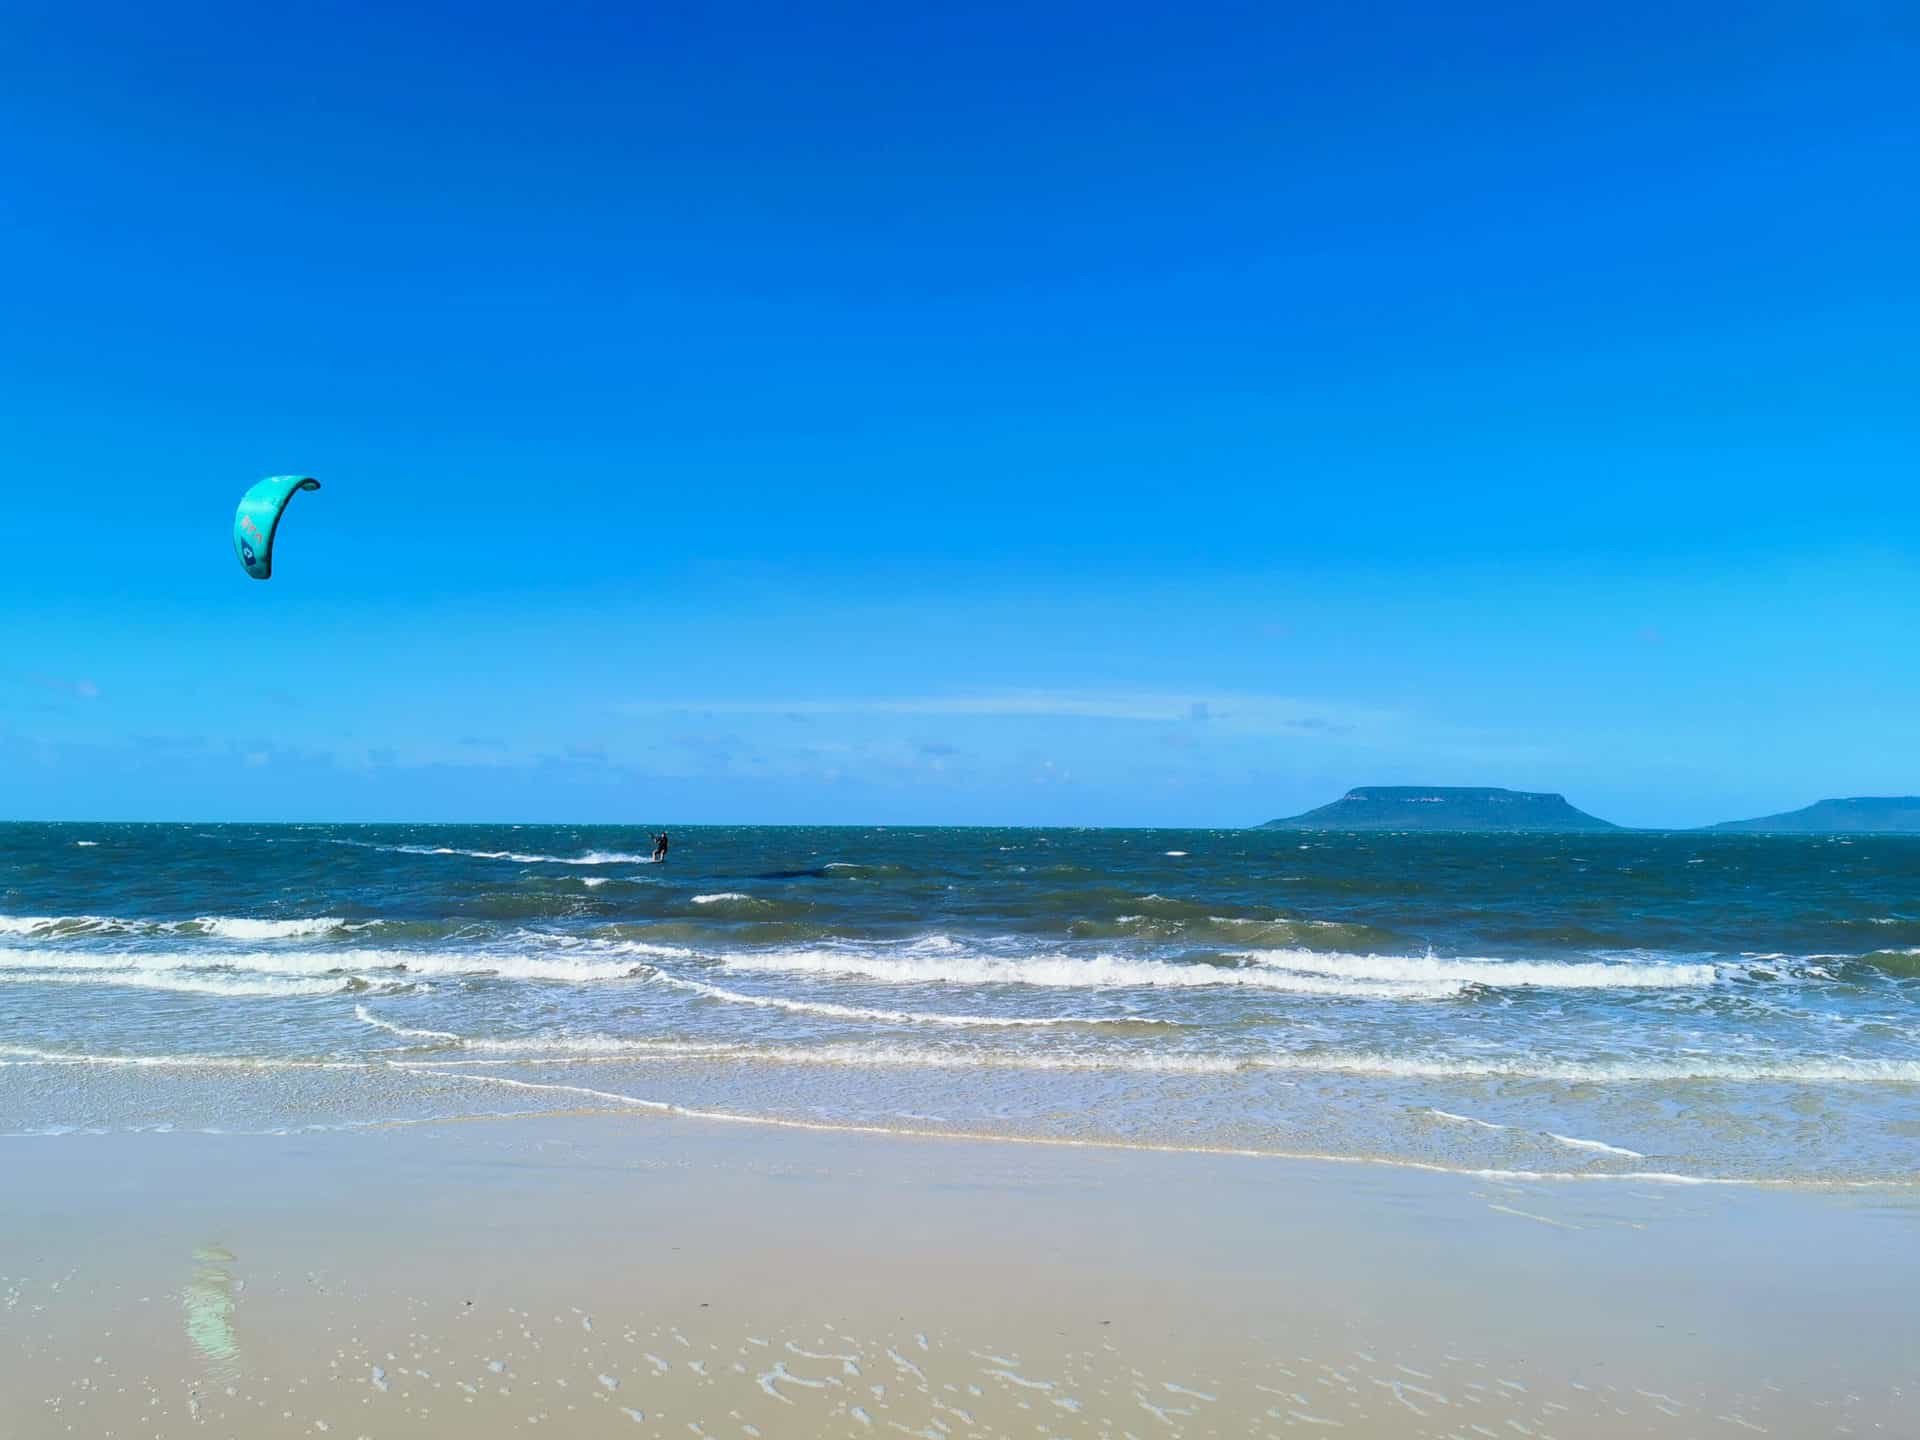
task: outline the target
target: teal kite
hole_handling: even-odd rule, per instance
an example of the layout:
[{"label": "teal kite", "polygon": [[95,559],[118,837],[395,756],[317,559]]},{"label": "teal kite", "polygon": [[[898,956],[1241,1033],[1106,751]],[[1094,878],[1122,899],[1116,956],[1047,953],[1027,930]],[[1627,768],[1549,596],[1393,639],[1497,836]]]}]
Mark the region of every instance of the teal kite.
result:
[{"label": "teal kite", "polygon": [[274,476],[259,481],[246,491],[237,508],[233,529],[233,538],[236,554],[249,575],[254,579],[267,580],[271,574],[274,538],[283,512],[293,494],[302,490],[317,490],[321,487],[315,478],[301,476]]}]

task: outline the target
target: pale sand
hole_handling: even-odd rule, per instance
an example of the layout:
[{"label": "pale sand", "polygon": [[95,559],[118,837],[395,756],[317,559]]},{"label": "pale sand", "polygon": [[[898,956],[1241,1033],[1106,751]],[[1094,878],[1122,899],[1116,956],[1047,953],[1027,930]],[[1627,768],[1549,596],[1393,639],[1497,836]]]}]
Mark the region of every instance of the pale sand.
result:
[{"label": "pale sand", "polygon": [[837,1135],[653,1118],[550,1118],[279,1138],[152,1135],[0,1141],[0,1436],[621,1436],[1342,1436],[1578,1437],[1905,1434],[1920,1406],[1920,1363],[1909,1329],[1920,1289],[1920,1207],[1899,1192],[1814,1193],[1640,1183],[1516,1183],[1382,1167]]}]

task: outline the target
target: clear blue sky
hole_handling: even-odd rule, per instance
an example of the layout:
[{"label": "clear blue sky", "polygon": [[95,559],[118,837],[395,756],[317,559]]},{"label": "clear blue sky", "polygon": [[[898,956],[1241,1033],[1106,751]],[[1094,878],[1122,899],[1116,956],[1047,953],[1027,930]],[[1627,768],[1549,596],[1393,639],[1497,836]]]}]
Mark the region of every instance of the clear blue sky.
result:
[{"label": "clear blue sky", "polygon": [[[1242,824],[1311,806],[1361,782],[1547,787],[1625,823],[1688,824],[1790,807],[1824,795],[1920,790],[1920,12],[1900,1],[1587,6],[1021,5],[67,5],[21,0],[0,16],[0,816]],[[233,503],[255,477],[292,470],[324,481],[289,510],[272,582],[247,581],[228,547]]]}]

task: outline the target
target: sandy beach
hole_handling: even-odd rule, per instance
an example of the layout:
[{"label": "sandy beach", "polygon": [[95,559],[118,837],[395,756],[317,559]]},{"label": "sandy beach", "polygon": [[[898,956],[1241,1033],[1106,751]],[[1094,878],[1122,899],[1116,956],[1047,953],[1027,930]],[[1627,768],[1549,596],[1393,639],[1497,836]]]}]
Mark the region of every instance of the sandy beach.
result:
[{"label": "sandy beach", "polygon": [[1320,1164],[1073,1147],[837,1135],[656,1117],[551,1116],[306,1136],[110,1135],[8,1140],[0,1202],[0,1433],[14,1440],[61,1436],[663,1436],[1062,1435],[1617,1436],[1897,1434],[1920,1374],[1906,1329],[1920,1263],[1920,1210],[1906,1193],[1437,1175],[1383,1164]]}]

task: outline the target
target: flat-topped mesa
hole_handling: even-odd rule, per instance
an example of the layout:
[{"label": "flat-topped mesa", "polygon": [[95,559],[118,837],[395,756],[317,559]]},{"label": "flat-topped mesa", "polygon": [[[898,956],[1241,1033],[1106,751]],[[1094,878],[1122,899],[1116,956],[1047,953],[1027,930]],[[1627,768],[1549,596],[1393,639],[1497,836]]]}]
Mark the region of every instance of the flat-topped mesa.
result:
[{"label": "flat-topped mesa", "polygon": [[1920,796],[1830,798],[1821,800],[1797,810],[1750,819],[1723,822],[1707,828],[1720,832],[1760,832],[1822,834],[1885,833],[1900,834],[1920,834]]},{"label": "flat-topped mesa", "polygon": [[1490,787],[1369,786],[1352,789],[1336,801],[1296,816],[1269,821],[1263,828],[1334,830],[1396,830],[1550,832],[1612,830],[1620,827],[1571,806],[1562,795],[1544,792],[1526,792]]}]

